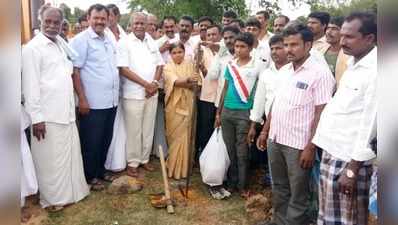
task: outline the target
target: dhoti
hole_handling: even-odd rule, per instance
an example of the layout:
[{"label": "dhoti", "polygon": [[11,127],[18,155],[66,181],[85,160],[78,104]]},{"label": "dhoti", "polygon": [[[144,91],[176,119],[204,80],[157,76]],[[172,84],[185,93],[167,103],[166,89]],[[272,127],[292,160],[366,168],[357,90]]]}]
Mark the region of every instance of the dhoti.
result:
[{"label": "dhoti", "polygon": [[46,130],[45,139],[38,141],[36,137],[32,136],[32,145],[31,145],[33,161],[34,161],[40,194],[40,203],[42,207],[55,206],[62,206],[66,204],[74,203],[79,201],[89,194],[89,189],[84,175],[80,144],[76,124],[73,122],[69,124],[46,123]]}]

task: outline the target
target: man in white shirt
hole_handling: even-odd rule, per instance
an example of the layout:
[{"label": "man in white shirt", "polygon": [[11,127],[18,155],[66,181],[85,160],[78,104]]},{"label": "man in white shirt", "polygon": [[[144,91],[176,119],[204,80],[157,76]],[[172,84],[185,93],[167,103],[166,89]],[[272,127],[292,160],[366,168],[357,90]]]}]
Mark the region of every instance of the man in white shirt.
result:
[{"label": "man in white shirt", "polygon": [[320,207],[318,219],[318,224],[368,224],[368,208],[370,179],[372,172],[371,160],[376,157],[371,148],[371,141],[376,137],[376,117],[377,101],[376,90],[377,68],[377,29],[376,16],[371,13],[353,13],[345,19],[340,32],[341,36],[340,42],[344,53],[352,56],[349,61],[348,67],[340,81],[340,85],[332,100],[328,103],[323,112],[312,142],[324,150],[321,163],[320,192]]},{"label": "man in white shirt", "polygon": [[127,139],[126,150],[127,148],[127,161],[128,165],[127,170],[128,175],[134,177],[138,177],[138,168],[141,164],[145,170],[152,171],[155,169],[149,164],[149,159],[152,147],[156,114],[158,99],[159,80],[162,72],[163,61],[157,46],[153,39],[145,31],[147,16],[143,13],[138,12],[131,15],[131,24],[132,32],[118,43],[118,65],[122,79],[122,88],[123,106]]},{"label": "man in white shirt", "polygon": [[178,38],[178,33],[176,33],[177,27],[176,29],[177,19],[173,16],[167,16],[163,19],[162,24],[162,28],[164,31],[164,35],[155,42],[158,46],[159,50],[162,55],[164,61],[165,61],[170,58],[169,57],[169,49],[171,45],[171,40]]},{"label": "man in white shirt", "polygon": [[[272,61],[269,68],[268,68],[260,74],[259,79],[257,86],[252,110],[250,112],[250,116],[251,124],[247,139],[249,146],[256,142],[255,141],[258,132],[256,130],[257,126],[261,123],[262,125],[264,117],[268,115],[273,101],[278,84],[278,80],[282,74],[278,73],[279,69],[288,63],[287,57],[287,53],[285,50],[283,40],[283,36],[276,34],[269,39],[269,45],[271,49],[271,55]],[[270,177],[267,164],[266,162],[265,169],[266,172],[264,182],[265,185],[270,185]]]},{"label": "man in white shirt", "polygon": [[205,79],[218,80],[218,84],[215,101],[215,106],[218,108],[221,96],[221,93],[225,82],[224,75],[225,69],[229,61],[233,60],[234,50],[234,44],[236,36],[241,32],[237,27],[232,26],[228,26],[222,29],[222,36],[225,47],[220,49],[211,64],[209,68]]},{"label": "man in white shirt", "polygon": [[308,18],[307,25],[312,32],[313,32],[314,36],[313,48],[321,52],[322,52],[326,51],[324,50],[330,47],[326,40],[325,34],[330,18],[330,17],[329,13],[325,12],[313,12],[309,14]]},{"label": "man in white shirt", "polygon": [[268,68],[271,60],[270,55],[270,49],[268,43],[268,41],[264,42],[259,40],[261,29],[261,23],[255,18],[251,18],[246,21],[245,27],[245,31],[251,33],[255,38],[255,43],[253,47],[253,52],[252,50],[251,54],[258,65],[260,65],[261,72]]},{"label": "man in white shirt", "polygon": [[218,49],[211,48],[210,45],[215,44],[220,42],[221,38],[221,27],[218,25],[212,25],[207,28],[207,42],[204,42],[199,46],[203,52],[202,62],[199,67],[200,67],[202,76],[202,80],[199,100],[197,102],[197,129],[196,133],[197,137],[196,142],[197,156],[199,156],[202,149],[204,149],[212,134],[214,129],[214,125],[216,110],[216,108],[214,104],[217,92],[218,80],[213,80],[203,79],[207,76],[207,72],[211,64],[216,56]]},{"label": "man in white shirt", "polygon": [[263,42],[268,45],[268,43],[269,39],[274,35],[272,33],[268,31],[268,24],[270,17],[269,13],[267,11],[263,10],[256,12],[256,19],[260,22],[261,26],[260,33],[258,39],[261,42]]},{"label": "man in white shirt", "polygon": [[32,123],[31,149],[40,191],[40,203],[42,207],[54,211],[60,210],[66,205],[80,201],[89,194],[89,189],[85,179],[79,138],[75,121],[75,112],[72,77],[73,67],[72,63],[68,60],[67,55],[59,43],[57,37],[60,33],[63,14],[60,9],[49,7],[41,15],[41,32],[34,37],[23,49],[22,56],[22,89],[25,100],[25,107]]}]

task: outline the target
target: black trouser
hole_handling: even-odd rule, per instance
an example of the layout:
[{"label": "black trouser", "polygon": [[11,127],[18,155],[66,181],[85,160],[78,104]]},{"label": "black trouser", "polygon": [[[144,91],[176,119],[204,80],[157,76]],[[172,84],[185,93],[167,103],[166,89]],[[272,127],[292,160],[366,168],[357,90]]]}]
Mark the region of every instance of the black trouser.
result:
[{"label": "black trouser", "polygon": [[83,116],[79,115],[79,122],[80,128],[79,133],[82,151],[83,160],[84,166],[84,170],[87,182],[89,182],[95,178],[103,179],[105,173],[105,169],[104,165],[106,160],[107,153],[112,139],[114,121],[116,113],[116,107],[112,108],[106,109],[91,109],[88,115]]},{"label": "black trouser", "polygon": [[196,140],[196,148],[198,152],[197,156],[199,157],[201,152],[205,147],[211,136],[214,130],[215,115],[217,109],[214,105],[214,103],[199,100],[197,101],[198,111],[197,119]]}]

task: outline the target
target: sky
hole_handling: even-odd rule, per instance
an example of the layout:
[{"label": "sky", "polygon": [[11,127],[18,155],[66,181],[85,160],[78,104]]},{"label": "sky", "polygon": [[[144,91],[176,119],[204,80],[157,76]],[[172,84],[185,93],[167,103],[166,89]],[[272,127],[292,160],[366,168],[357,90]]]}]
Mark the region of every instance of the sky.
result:
[{"label": "sky", "polygon": [[[82,9],[88,9],[89,6],[96,3],[107,4],[112,3],[116,4],[119,8],[122,14],[124,13],[128,13],[127,5],[126,0],[46,0],[46,2],[50,2],[56,6],[62,3],[66,3],[70,8],[78,7]],[[282,10],[282,14],[287,15],[291,19],[295,19],[300,16],[307,16],[310,12],[310,5],[302,5],[298,8],[294,8],[289,4],[288,0],[273,0],[277,2]],[[246,0],[246,4],[248,8],[255,12],[256,11],[261,10],[257,4],[258,0]]]}]

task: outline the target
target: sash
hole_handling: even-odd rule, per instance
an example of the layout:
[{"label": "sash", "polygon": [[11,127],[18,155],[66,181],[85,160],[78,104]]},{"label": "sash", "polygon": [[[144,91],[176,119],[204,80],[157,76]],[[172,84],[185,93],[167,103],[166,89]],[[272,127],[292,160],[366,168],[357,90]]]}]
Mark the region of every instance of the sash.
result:
[{"label": "sash", "polygon": [[232,77],[234,86],[242,102],[247,103],[250,95],[250,91],[251,89],[250,85],[243,75],[241,75],[239,71],[239,68],[231,62],[227,64],[226,73],[230,76]]}]

